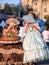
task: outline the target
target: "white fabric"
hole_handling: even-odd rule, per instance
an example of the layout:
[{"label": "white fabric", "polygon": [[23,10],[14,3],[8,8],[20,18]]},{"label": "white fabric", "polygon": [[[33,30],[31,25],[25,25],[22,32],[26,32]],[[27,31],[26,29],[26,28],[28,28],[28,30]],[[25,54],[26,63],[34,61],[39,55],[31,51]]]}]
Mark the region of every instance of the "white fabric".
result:
[{"label": "white fabric", "polygon": [[25,27],[20,27],[19,34],[17,35],[21,37],[21,40],[20,41],[22,42],[25,36]]},{"label": "white fabric", "polygon": [[49,58],[49,51],[45,42],[42,38],[40,34],[37,30],[33,29],[31,30],[30,28],[26,35],[24,39],[23,44],[24,54],[23,63],[31,62],[32,61],[36,62],[37,61],[43,60]]},{"label": "white fabric", "polygon": [[45,30],[42,32],[42,36],[46,42],[49,42],[49,31]]}]

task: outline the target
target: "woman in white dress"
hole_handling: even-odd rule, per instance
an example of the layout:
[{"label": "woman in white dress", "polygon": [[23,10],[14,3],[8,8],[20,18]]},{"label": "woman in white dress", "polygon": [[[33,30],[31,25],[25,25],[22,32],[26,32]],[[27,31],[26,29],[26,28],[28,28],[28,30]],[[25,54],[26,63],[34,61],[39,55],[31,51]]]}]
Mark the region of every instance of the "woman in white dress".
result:
[{"label": "woman in white dress", "polygon": [[49,57],[49,51],[47,46],[45,42],[42,38],[40,32],[40,28],[37,22],[33,21],[32,21],[28,18],[29,19],[25,19],[27,23],[27,27],[25,28],[26,32],[26,33],[23,43],[24,56],[23,60],[23,64],[25,64],[26,65],[29,61],[29,65],[33,64],[32,63],[32,62],[36,62],[41,60],[48,59]]}]

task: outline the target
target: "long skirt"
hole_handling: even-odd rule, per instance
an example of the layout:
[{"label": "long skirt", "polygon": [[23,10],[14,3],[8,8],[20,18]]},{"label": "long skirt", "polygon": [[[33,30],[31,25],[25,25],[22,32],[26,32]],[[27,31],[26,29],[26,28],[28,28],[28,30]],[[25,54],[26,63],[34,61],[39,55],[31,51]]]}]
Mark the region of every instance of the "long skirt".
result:
[{"label": "long skirt", "polygon": [[29,30],[26,35],[23,42],[24,55],[23,59],[23,63],[27,63],[32,61],[35,62],[42,60],[47,59],[49,58],[49,51],[48,47],[46,43],[42,38],[41,35],[37,30],[33,29],[32,31]]}]

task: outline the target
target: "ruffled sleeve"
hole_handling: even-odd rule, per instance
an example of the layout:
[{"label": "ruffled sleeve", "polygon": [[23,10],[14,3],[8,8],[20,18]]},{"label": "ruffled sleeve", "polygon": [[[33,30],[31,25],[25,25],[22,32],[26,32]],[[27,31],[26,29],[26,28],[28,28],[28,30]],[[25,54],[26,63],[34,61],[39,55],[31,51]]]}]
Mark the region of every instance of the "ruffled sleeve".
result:
[{"label": "ruffled sleeve", "polygon": [[41,31],[40,27],[38,23],[39,22],[35,22],[33,25]]}]

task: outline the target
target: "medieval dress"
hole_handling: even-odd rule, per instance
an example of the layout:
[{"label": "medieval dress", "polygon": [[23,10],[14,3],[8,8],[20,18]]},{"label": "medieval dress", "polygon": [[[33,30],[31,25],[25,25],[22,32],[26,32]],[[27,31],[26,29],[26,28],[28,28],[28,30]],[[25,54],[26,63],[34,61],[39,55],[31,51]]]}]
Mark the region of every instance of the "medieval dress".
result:
[{"label": "medieval dress", "polygon": [[[32,61],[35,62],[42,60],[47,59],[49,58],[49,50],[47,45],[46,44],[46,43],[41,36],[41,35],[35,28],[29,27],[29,29],[25,36],[23,43],[22,47],[23,45],[24,54],[23,63],[27,63]],[[35,23],[34,23],[36,27],[37,27]]]}]

